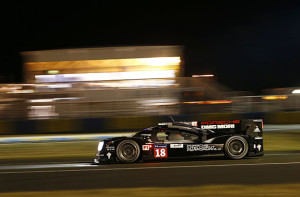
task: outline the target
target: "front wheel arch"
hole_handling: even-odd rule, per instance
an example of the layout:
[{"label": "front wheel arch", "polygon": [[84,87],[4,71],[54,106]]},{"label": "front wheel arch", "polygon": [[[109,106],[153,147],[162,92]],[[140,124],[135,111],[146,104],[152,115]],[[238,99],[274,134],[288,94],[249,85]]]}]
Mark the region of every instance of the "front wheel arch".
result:
[{"label": "front wheel arch", "polygon": [[[133,163],[138,161],[141,157],[142,152],[139,143],[138,144],[135,140],[129,139],[127,139],[122,141],[117,145],[116,152],[116,156],[119,162],[120,161],[122,163]],[[128,150],[125,150],[126,149]]]}]

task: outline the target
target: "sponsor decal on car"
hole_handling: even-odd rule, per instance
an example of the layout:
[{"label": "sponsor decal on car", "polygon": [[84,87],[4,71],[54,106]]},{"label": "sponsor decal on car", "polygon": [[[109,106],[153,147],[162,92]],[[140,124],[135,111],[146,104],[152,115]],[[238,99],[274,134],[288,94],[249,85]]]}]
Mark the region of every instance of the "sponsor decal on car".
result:
[{"label": "sponsor decal on car", "polygon": [[115,147],[113,146],[108,146],[107,144],[106,149],[108,151],[114,151],[115,149]]},{"label": "sponsor decal on car", "polygon": [[262,147],[260,144],[259,145],[258,143],[257,148],[260,152]]},{"label": "sponsor decal on car", "polygon": [[183,144],[170,144],[170,148],[183,148]]},{"label": "sponsor decal on car", "polygon": [[261,132],[259,128],[258,127],[257,125],[253,132]]},{"label": "sponsor decal on car", "polygon": [[201,125],[201,129],[224,129],[235,128],[235,124],[223,124],[219,125]]},{"label": "sponsor decal on car", "polygon": [[187,151],[191,152],[196,151],[212,151],[221,150],[221,147],[218,147],[214,145],[202,144],[196,144],[194,145],[187,145]]},{"label": "sponsor decal on car", "polygon": [[167,148],[167,144],[157,144],[153,146],[155,147],[153,148]]},{"label": "sponsor decal on car", "polygon": [[153,146],[151,145],[143,145],[142,148],[143,151],[149,151],[150,150],[150,146]]},{"label": "sponsor decal on car", "polygon": [[108,159],[110,159],[112,154],[109,152],[107,154]]}]

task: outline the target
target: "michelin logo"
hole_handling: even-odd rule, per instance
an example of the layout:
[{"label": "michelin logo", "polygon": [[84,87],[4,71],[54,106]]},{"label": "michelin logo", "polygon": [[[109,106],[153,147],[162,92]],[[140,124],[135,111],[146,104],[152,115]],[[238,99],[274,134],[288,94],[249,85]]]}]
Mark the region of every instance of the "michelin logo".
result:
[{"label": "michelin logo", "polygon": [[221,150],[221,148],[219,147],[213,146],[215,145],[202,144],[198,144],[196,145],[187,145],[187,151],[193,152],[194,151],[210,151],[217,150]]},{"label": "michelin logo", "polygon": [[183,148],[183,144],[170,144],[170,148]]},{"label": "michelin logo", "polygon": [[223,124],[219,125],[201,125],[201,129],[224,129],[235,128],[235,124]]}]

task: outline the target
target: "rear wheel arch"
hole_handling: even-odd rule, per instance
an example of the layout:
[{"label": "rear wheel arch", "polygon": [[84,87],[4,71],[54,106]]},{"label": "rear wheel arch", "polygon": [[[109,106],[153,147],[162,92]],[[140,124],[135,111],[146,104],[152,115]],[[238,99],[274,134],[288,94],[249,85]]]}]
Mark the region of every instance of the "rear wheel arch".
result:
[{"label": "rear wheel arch", "polygon": [[244,158],[248,153],[249,151],[249,143],[246,136],[230,136],[226,141],[224,145],[224,153],[227,158],[231,159],[235,159],[235,160]]}]

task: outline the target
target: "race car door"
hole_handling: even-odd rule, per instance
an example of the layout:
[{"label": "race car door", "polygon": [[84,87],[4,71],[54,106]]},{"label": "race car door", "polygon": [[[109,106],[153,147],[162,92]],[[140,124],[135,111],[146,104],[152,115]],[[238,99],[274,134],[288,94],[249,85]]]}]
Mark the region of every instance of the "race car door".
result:
[{"label": "race car door", "polygon": [[182,157],[191,156],[197,154],[197,153],[191,151],[187,151],[187,147],[198,142],[199,137],[196,133],[179,130],[161,130],[157,132],[157,138],[159,143],[155,144],[154,147],[154,156],[155,158],[164,157],[174,158],[175,157]]}]

